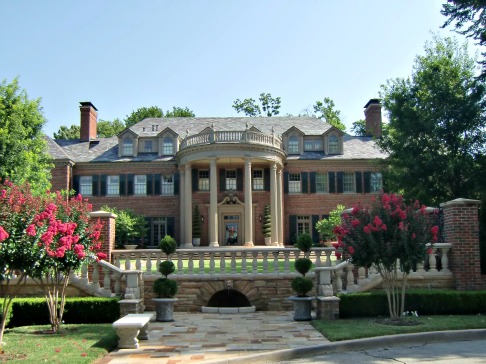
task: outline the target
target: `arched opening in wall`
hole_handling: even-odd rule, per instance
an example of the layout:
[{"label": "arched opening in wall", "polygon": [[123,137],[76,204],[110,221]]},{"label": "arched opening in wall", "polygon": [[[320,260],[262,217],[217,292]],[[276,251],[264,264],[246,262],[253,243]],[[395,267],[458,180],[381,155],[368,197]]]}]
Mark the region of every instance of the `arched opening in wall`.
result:
[{"label": "arched opening in wall", "polygon": [[234,289],[226,289],[217,292],[211,297],[206,307],[250,307],[251,305],[248,299],[245,295],[238,291]]}]

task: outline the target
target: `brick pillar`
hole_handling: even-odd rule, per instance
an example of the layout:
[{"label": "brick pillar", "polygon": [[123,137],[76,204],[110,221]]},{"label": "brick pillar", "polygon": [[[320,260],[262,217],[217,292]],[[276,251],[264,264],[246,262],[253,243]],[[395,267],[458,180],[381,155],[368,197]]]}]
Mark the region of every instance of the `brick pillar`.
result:
[{"label": "brick pillar", "polygon": [[443,209],[445,243],[449,243],[452,245],[450,253],[449,266],[453,274],[456,290],[476,290],[484,288],[482,284],[480,265],[479,228],[478,208],[481,201],[458,198],[452,201],[446,202],[440,205]]},{"label": "brick pillar", "polygon": [[51,191],[59,191],[64,190],[68,191],[71,189],[71,185],[70,185],[73,161],[64,161],[62,162],[55,162],[54,167],[51,171]]},{"label": "brick pillar", "polygon": [[[91,212],[91,221],[94,223],[99,220],[103,226],[101,230],[101,234],[100,239],[102,243],[100,251],[107,255],[106,261],[111,263],[111,253],[115,246],[115,223],[116,215],[110,212],[101,211]],[[104,276],[104,272],[100,266],[98,269],[99,276],[99,280],[100,284],[103,284]],[[88,271],[90,281],[92,278],[92,270],[94,266],[90,265]]]}]

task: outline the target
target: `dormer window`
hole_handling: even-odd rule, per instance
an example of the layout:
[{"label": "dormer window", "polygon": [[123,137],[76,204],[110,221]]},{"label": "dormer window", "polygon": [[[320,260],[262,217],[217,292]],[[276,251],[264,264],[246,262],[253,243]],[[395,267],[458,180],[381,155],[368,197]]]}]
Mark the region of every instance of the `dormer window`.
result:
[{"label": "dormer window", "polygon": [[323,151],[323,147],[322,140],[321,138],[306,138],[304,142],[304,150],[307,151]]},{"label": "dormer window", "polygon": [[299,141],[297,136],[290,136],[288,140],[288,154],[299,154]]},{"label": "dormer window", "polygon": [[133,140],[129,138],[127,138],[123,140],[123,155],[133,155],[134,148],[133,145]]},{"label": "dormer window", "polygon": [[173,141],[174,140],[170,137],[166,137],[163,139],[163,143],[162,154],[165,155],[170,155],[174,154]]},{"label": "dormer window", "polygon": [[152,152],[153,148],[153,142],[150,140],[148,140],[144,142],[144,152]]},{"label": "dormer window", "polygon": [[338,136],[334,135],[331,135],[328,140],[329,146],[329,154],[338,154],[340,153],[339,140]]}]

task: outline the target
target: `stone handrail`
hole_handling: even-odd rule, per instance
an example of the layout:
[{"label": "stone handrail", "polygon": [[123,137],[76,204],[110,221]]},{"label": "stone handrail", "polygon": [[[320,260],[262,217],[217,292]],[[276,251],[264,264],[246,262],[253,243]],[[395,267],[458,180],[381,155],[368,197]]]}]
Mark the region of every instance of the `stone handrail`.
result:
[{"label": "stone handrail", "polygon": [[[382,283],[381,275],[372,267],[366,270],[363,266],[356,269],[350,261],[344,261],[333,266],[329,265],[313,268],[316,274],[317,286],[317,295],[327,297],[333,296],[339,293],[344,293],[361,292],[369,290]],[[409,278],[446,276],[453,275],[449,269],[449,263],[448,254],[452,245],[448,243],[438,243],[434,244],[424,263],[417,266],[416,270],[410,273]],[[437,264],[437,257],[440,257],[440,269]]]},{"label": "stone handrail", "polygon": [[[175,275],[180,276],[196,274],[198,275],[207,274],[213,275],[218,274],[282,274],[293,273],[293,265],[290,261],[304,255],[299,249],[293,248],[271,247],[229,247],[209,248],[201,247],[199,248],[179,249],[170,257],[176,267]],[[112,250],[112,260],[115,266],[129,270],[134,269],[143,271],[145,275],[159,275],[157,268],[161,261],[166,259],[159,249],[138,249],[134,250]],[[331,258],[334,248],[313,248],[309,256],[316,267],[332,264]],[[241,265],[241,269],[237,269],[237,265]],[[205,263],[209,259],[205,269]]]},{"label": "stone handrail", "polygon": [[181,142],[180,147],[181,150],[185,148],[200,145],[219,143],[240,143],[257,144],[276,147],[282,149],[282,141],[280,137],[273,135],[269,135],[255,131],[245,130],[243,131],[212,131],[200,134],[192,135],[187,137]]}]

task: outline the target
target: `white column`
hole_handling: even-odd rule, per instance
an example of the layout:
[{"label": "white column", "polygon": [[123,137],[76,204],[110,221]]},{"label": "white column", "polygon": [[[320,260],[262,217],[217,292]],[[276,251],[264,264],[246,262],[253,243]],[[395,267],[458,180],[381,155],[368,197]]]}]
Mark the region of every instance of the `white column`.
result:
[{"label": "white column", "polygon": [[184,211],[185,207],[185,172],[183,168],[180,168],[180,187],[179,191],[180,201],[180,215],[179,213],[180,219],[180,245],[183,246],[185,241],[186,241],[185,236],[185,215]]},{"label": "white column", "polygon": [[184,191],[185,195],[184,212],[185,234],[185,238],[183,248],[192,248],[192,186],[191,179],[192,175],[191,170],[191,164],[188,162],[185,166],[185,181],[184,185],[185,189]]},{"label": "white column", "polygon": [[271,245],[278,245],[278,222],[277,191],[277,167],[276,163],[272,163],[270,170],[270,199],[271,221]]},{"label": "white column", "polygon": [[245,241],[244,246],[254,246],[253,240],[253,225],[252,202],[252,196],[251,173],[251,162],[250,158],[245,158],[245,187],[244,191],[245,195]]},{"label": "white column", "polygon": [[277,212],[278,220],[278,241],[280,246],[284,246],[283,231],[283,179],[283,175],[281,167],[278,172],[277,185],[277,208],[278,214]]},{"label": "white column", "polygon": [[218,236],[218,224],[217,201],[217,162],[215,158],[210,160],[210,200],[209,223],[209,247],[219,247]]}]

